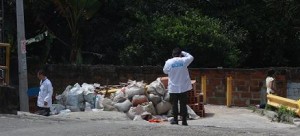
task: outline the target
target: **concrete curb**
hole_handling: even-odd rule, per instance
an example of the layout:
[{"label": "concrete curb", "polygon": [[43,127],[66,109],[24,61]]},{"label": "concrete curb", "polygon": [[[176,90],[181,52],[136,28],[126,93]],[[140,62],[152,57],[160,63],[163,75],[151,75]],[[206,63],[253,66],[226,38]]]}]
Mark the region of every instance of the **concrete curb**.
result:
[{"label": "concrete curb", "polygon": [[276,112],[264,109],[259,109],[255,108],[257,109],[253,109],[253,112],[257,113],[257,114],[268,117],[271,121],[282,122],[284,122],[296,125],[298,127],[300,127],[300,118],[288,116],[281,117],[284,119],[280,119],[285,121],[279,121],[278,116],[278,114]]}]

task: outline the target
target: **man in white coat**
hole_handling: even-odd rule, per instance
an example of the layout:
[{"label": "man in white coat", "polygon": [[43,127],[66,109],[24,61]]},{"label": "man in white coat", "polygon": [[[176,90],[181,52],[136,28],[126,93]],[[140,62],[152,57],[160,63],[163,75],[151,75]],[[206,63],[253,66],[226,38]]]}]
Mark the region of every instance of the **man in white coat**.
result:
[{"label": "man in white coat", "polygon": [[187,68],[193,60],[193,56],[186,52],[181,50],[180,48],[177,48],[173,49],[172,54],[173,58],[169,59],[166,61],[163,69],[164,73],[168,75],[168,91],[170,95],[170,100],[171,100],[174,119],[171,123],[172,124],[178,124],[178,100],[180,103],[180,112],[182,119],[182,125],[188,125],[187,122],[187,115],[188,117],[187,108],[187,91],[191,90],[192,89],[191,80],[189,75],[188,68]]},{"label": "man in white coat", "polygon": [[39,109],[38,114],[46,116],[49,116],[50,114],[50,108],[52,105],[52,99],[53,89],[51,81],[47,78],[44,71],[43,70],[39,70],[37,74],[37,76],[40,80],[40,89],[37,101],[38,111]]}]

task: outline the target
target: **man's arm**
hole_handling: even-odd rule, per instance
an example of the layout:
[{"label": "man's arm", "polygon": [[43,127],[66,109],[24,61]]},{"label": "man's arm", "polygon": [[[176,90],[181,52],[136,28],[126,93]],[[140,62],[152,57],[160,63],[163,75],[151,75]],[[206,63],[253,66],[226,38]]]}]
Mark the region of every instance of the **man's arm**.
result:
[{"label": "man's arm", "polygon": [[166,61],[164,66],[163,71],[165,74],[168,74],[170,70],[170,64],[169,66],[168,61]]},{"label": "man's arm", "polygon": [[185,64],[188,65],[194,60],[194,57],[190,54],[184,51],[181,52],[183,53],[181,53],[185,61]]}]

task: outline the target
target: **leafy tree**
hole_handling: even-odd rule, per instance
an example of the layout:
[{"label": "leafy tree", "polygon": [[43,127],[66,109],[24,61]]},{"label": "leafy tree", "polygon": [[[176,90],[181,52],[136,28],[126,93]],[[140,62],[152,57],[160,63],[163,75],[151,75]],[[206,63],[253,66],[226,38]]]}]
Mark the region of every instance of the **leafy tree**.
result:
[{"label": "leafy tree", "polygon": [[[247,38],[244,43],[245,46],[238,47],[242,52],[247,55],[245,62],[241,65],[244,67],[257,67],[280,66],[296,66],[299,62],[298,56],[299,48],[299,40],[297,37],[297,30],[295,30],[295,23],[299,15],[299,2],[295,0],[253,0],[249,1],[243,0],[231,0],[227,1],[217,0],[212,0],[204,6],[204,10],[209,16],[216,17],[225,22],[232,21],[240,27],[249,32]],[[211,8],[215,9],[211,12]]]},{"label": "leafy tree", "polygon": [[67,23],[71,33],[71,42],[72,42],[71,46],[71,50],[70,59],[71,63],[75,63],[80,64],[82,63],[82,57],[81,50],[82,44],[80,30],[80,23],[85,19],[87,20],[94,16],[94,15],[100,8],[101,4],[99,0],[54,0],[54,2],[60,12],[60,13],[67,21]]},{"label": "leafy tree", "polygon": [[[237,32],[235,37],[227,31],[226,25],[221,23],[219,20],[210,18],[202,15],[199,11],[195,10],[187,11],[181,15],[157,15],[150,19],[146,16],[142,14],[136,14],[136,17],[141,20],[142,23],[129,33],[129,38],[132,38],[132,43],[129,44],[121,54],[120,58],[124,64],[131,64],[148,65],[162,65],[166,59],[170,56],[170,52],[174,47],[179,46],[184,49],[190,51],[195,56],[195,60],[193,64],[194,67],[204,66],[211,67],[223,66],[230,67],[236,67],[241,63],[242,59],[241,52],[237,47],[237,43],[242,43],[246,32],[244,31]],[[136,58],[144,58],[141,60],[136,61]]]}]

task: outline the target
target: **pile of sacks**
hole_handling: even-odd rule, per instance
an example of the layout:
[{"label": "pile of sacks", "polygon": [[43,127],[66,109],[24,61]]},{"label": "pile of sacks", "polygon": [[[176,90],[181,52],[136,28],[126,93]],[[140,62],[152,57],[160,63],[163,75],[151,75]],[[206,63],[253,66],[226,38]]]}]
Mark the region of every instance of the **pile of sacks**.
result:
[{"label": "pile of sacks", "polygon": [[122,88],[113,95],[111,95],[111,98],[104,98],[102,105],[103,105],[105,111],[106,110],[114,110],[126,113],[130,119],[134,119],[135,120],[138,118],[146,119],[146,120],[150,118],[154,115],[162,115],[162,114],[166,115],[170,114],[170,111],[172,107],[171,103],[169,101],[170,97],[169,94],[162,83],[161,84],[160,78],[156,78],[158,79],[154,81],[150,84],[146,86],[142,81],[138,82],[134,81],[129,81],[127,86]]},{"label": "pile of sacks", "polygon": [[[52,109],[54,112],[54,114],[58,114],[62,110],[68,109],[73,112],[79,111],[83,111],[87,109],[102,109],[105,111],[117,111],[126,113],[129,118],[135,120],[141,119],[148,120],[154,116],[161,115],[171,116],[172,108],[170,101],[170,96],[160,78],[157,79],[148,85],[147,85],[142,81],[138,82],[129,80],[127,86],[119,89],[108,97],[98,94],[95,93],[95,84],[93,85],[84,83],[81,87],[78,83],[73,86],[68,86],[62,94],[56,97],[58,105],[57,103]],[[188,105],[188,111],[191,119],[195,119],[199,118],[192,109]]]},{"label": "pile of sacks", "polygon": [[58,104],[53,104],[51,108],[51,113],[54,114],[58,114],[62,111],[64,110],[68,110],[72,112],[85,111],[89,109],[100,109],[104,107],[101,104],[100,100],[103,99],[103,95],[97,94],[95,92],[95,88],[99,86],[99,84],[90,84],[84,83],[80,86],[77,82],[74,86],[68,85],[62,94],[56,96],[56,103]]}]

